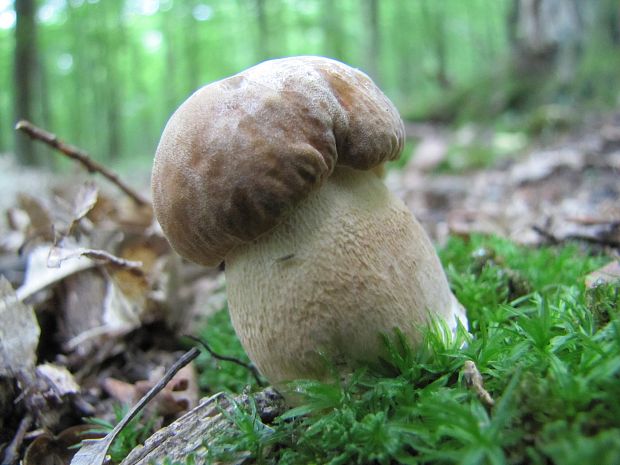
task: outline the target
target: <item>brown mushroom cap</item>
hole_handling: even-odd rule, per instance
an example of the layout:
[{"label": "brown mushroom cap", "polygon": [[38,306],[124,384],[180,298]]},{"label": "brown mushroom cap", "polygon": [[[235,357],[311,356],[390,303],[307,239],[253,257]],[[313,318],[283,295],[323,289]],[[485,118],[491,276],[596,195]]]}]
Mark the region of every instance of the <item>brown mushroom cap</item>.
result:
[{"label": "brown mushroom cap", "polygon": [[256,238],[277,226],[287,213],[313,190],[319,188],[337,164],[364,171],[398,157],[403,147],[404,135],[403,124],[395,107],[365,73],[331,59],[307,56],[267,61],[233,76],[203,87],[182,104],[168,122],[157,149],[153,170],[152,185],[155,213],[167,237],[176,251],[189,260],[211,266],[218,264],[233,247]]}]

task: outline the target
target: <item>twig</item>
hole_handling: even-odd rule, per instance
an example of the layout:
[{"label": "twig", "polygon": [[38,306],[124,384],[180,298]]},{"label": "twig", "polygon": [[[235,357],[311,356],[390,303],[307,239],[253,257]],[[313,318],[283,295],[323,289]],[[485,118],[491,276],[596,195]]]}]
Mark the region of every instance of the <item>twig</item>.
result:
[{"label": "twig", "polygon": [[101,439],[92,439],[84,440],[81,448],[71,461],[71,465],[102,465],[105,461],[108,450],[114,440],[120,432],[144,407],[149,402],[165,387],[176,374],[179,371],[197,357],[200,353],[199,348],[193,347],[174,363],[157,384],[151,388],[114,428],[111,432]]},{"label": "twig", "polygon": [[32,418],[28,413],[21,421],[13,439],[4,452],[4,455],[2,459],[2,465],[12,465],[18,462],[19,458],[18,452],[24,440],[29,427],[32,423]]},{"label": "twig", "polygon": [[102,165],[91,159],[87,153],[79,148],[59,140],[56,135],[36,126],[30,122],[25,120],[21,120],[16,124],[15,129],[24,132],[32,138],[43,142],[59,151],[68,157],[79,162],[86,168],[89,173],[99,173],[118,187],[124,192],[139,206],[145,206],[150,204],[147,200],[121,180],[118,175]]},{"label": "twig", "polygon": [[569,234],[561,238],[558,237],[552,233],[538,226],[532,226],[532,229],[543,237],[552,245],[557,245],[569,241],[579,241],[591,244],[610,247],[620,247],[620,242],[614,238],[605,237],[612,233],[617,227],[616,223],[609,223],[611,226],[610,230],[600,235],[604,237],[589,236],[584,234]]},{"label": "twig", "polygon": [[553,234],[542,227],[535,225],[533,226],[532,227],[532,231],[533,230],[540,235],[545,239],[552,245],[556,245],[560,243],[559,239],[554,235]]},{"label": "twig", "polygon": [[115,268],[127,270],[136,276],[141,277],[145,276],[144,270],[142,269],[143,263],[139,261],[128,260],[114,255],[106,251],[86,248],[65,249],[54,246],[50,249],[47,264],[48,268],[59,268],[63,261],[84,256],[90,259],[101,262]]},{"label": "twig", "polygon": [[491,408],[495,404],[494,400],[489,393],[483,386],[483,379],[481,374],[473,361],[467,360],[464,365],[463,371],[465,382],[469,387],[473,388],[482,402]]},{"label": "twig", "polygon": [[239,359],[231,356],[227,356],[216,353],[209,345],[204,339],[200,338],[190,335],[186,335],[189,339],[193,340],[201,344],[210,355],[214,358],[218,360],[234,363],[250,371],[256,382],[258,386],[263,387],[267,386],[263,380],[262,380],[258,371],[254,365],[246,363]]}]

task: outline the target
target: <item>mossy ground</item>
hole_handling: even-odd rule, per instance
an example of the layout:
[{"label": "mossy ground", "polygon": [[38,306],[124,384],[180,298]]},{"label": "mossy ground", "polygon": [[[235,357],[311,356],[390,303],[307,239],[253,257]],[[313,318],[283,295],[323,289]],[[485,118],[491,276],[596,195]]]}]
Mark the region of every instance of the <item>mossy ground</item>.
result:
[{"label": "mossy ground", "polygon": [[[360,371],[346,381],[333,383],[299,382],[297,388],[304,398],[303,404],[268,425],[262,423],[254,410],[239,410],[233,418],[237,427],[210,448],[214,462],[240,453],[253,455],[258,463],[301,464],[563,464],[583,464],[614,465],[620,463],[620,300],[618,283],[586,290],[583,277],[610,260],[574,245],[549,248],[523,248],[500,238],[474,237],[469,240],[452,239],[439,251],[457,297],[468,309],[470,332],[462,331],[455,340],[446,342],[440,331],[430,330],[422,347],[413,351],[395,336],[389,339],[390,356],[382,373]],[[225,389],[237,392],[253,378],[241,369],[204,358],[200,362],[202,386],[212,391]],[[244,356],[224,311],[214,316],[204,335],[218,351]],[[495,406],[488,407],[464,384],[462,370],[465,360],[474,361],[484,377],[485,386],[495,400]]]}]

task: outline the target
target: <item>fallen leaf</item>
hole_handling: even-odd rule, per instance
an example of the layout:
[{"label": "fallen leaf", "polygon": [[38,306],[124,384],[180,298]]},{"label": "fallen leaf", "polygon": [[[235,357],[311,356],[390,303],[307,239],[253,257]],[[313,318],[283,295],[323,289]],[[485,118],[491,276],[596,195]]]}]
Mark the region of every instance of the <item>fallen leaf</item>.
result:
[{"label": "fallen leaf", "polygon": [[115,280],[107,276],[105,283],[105,294],[103,298],[100,316],[97,320],[94,325],[76,335],[64,344],[67,350],[74,350],[81,345],[87,342],[103,337],[111,337],[118,338],[138,327],[142,324],[142,317],[145,311],[145,298],[140,298],[134,299],[127,297],[119,287]]},{"label": "fallen leaf", "polygon": [[445,160],[448,152],[448,145],[446,141],[440,137],[434,136],[430,136],[423,139],[418,143],[413,152],[411,161],[409,165],[411,169],[422,171],[431,171],[434,169]]},{"label": "fallen leaf", "polygon": [[50,245],[36,247],[28,256],[28,263],[24,282],[20,288],[16,291],[19,300],[23,300],[44,289],[79,271],[94,267],[95,262],[85,257],[80,256],[58,268],[48,268],[48,261],[50,250]]},{"label": "fallen leaf", "polygon": [[139,275],[143,274],[141,268],[143,262],[132,261],[123,259],[103,250],[98,250],[78,247],[74,248],[52,247],[49,253],[47,264],[49,268],[58,268],[65,261],[78,258],[85,257],[95,260],[101,264],[110,265],[117,268],[127,269]]},{"label": "fallen leaf", "polygon": [[61,366],[49,363],[45,363],[37,366],[35,372],[37,377],[44,378],[49,388],[53,389],[56,395],[60,397],[70,395],[76,394],[80,392],[80,387],[75,380],[73,376],[66,367]]},{"label": "fallen leaf", "polygon": [[[197,381],[193,365],[189,364],[181,369],[159,393],[147,407],[148,411],[163,416],[178,415],[196,406],[199,398]],[[136,402],[158,383],[163,374],[163,370],[157,369],[152,372],[148,380],[141,380],[134,383],[130,383],[113,378],[106,378],[102,383],[103,389],[113,398],[124,404],[132,404]]]},{"label": "fallen leaf", "polygon": [[72,204],[72,218],[70,223],[66,229],[66,235],[71,234],[77,224],[93,209],[97,202],[99,190],[93,181],[88,181],[81,185]]},{"label": "fallen leaf", "polygon": [[78,450],[75,446],[79,445],[84,439],[93,439],[103,437],[103,433],[93,432],[93,425],[79,425],[68,428],[55,437],[49,433],[45,433],[39,436],[28,446],[23,459],[23,465],[69,465],[72,459]]},{"label": "fallen leaf", "polygon": [[616,282],[620,282],[620,261],[616,260],[609,263],[603,267],[588,274],[585,279],[585,284],[587,288],[593,288],[603,284]]},{"label": "fallen leaf", "polygon": [[468,360],[464,363],[463,374],[466,385],[474,390],[482,402],[488,406],[491,407],[496,403],[487,390],[484,388],[482,375],[481,374],[473,361]]},{"label": "fallen leaf", "polygon": [[16,373],[22,371],[29,371],[33,369],[36,361],[36,349],[38,345],[40,333],[40,328],[33,308],[21,302],[18,296],[8,281],[0,274],[0,323],[0,369],[0,376],[12,377]]},{"label": "fallen leaf", "polygon": [[584,153],[570,148],[562,148],[564,149],[552,150],[533,154],[523,161],[518,163],[513,166],[510,172],[510,178],[513,183],[518,184],[543,180],[559,169],[564,167],[578,171],[585,165],[586,157]]},{"label": "fallen leaf", "polygon": [[185,366],[198,356],[200,352],[197,348],[192,348],[174,363],[159,382],[136,404],[129,410],[123,418],[104,438],[84,441],[82,446],[78,452],[71,461],[71,465],[102,465],[106,460],[108,450],[114,440],[120,432],[144,407],[176,374],[179,370]]},{"label": "fallen leaf", "polygon": [[21,192],[18,196],[18,206],[28,214],[30,224],[29,229],[29,237],[42,237],[47,240],[53,239],[53,221],[52,216],[48,209],[42,201],[35,197]]}]

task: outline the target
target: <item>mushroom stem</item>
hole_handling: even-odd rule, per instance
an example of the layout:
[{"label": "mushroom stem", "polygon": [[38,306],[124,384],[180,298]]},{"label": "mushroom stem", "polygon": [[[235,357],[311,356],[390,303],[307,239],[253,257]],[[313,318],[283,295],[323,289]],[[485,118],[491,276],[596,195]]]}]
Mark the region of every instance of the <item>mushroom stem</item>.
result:
[{"label": "mushroom stem", "polygon": [[302,201],[279,226],[250,243],[237,246],[226,256],[229,308],[234,327],[249,356],[266,378],[277,385],[293,379],[306,378],[323,378],[327,375],[324,356],[342,372],[351,371],[358,363],[374,363],[385,352],[379,335],[400,328],[414,345],[420,340],[419,330],[433,318],[442,318],[455,328],[457,319],[466,321],[462,308],[452,294],[437,255],[427,235],[404,204],[392,194],[374,173],[337,167],[321,188]]}]

